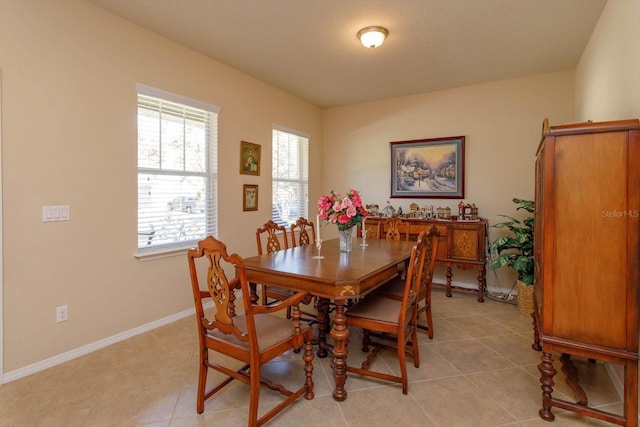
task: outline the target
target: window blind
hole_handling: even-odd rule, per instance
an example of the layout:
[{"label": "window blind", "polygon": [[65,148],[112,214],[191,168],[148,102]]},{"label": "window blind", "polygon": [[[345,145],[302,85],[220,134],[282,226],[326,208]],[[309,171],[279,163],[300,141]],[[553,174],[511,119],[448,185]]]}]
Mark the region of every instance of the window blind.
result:
[{"label": "window blind", "polygon": [[219,108],[144,85],[138,85],[138,254],[156,253],[191,247],[199,240],[210,234],[217,236],[217,127]]},{"label": "window blind", "polygon": [[308,135],[280,127],[274,127],[272,138],[272,217],[273,221],[281,225],[287,226],[294,222],[300,217],[308,218],[309,197],[308,192],[308,163],[309,141]]}]

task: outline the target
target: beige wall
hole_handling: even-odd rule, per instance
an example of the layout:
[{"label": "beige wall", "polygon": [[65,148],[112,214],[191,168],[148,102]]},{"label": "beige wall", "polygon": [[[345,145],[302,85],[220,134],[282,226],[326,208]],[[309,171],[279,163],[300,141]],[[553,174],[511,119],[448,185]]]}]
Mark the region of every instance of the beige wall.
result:
[{"label": "beige wall", "polygon": [[[191,306],[184,256],[142,262],[133,258],[136,242],[136,161],[135,84],[139,82],[220,106],[220,237],[243,255],[255,254],[254,229],[270,215],[270,176],[248,177],[238,174],[239,140],[262,144],[264,166],[270,163],[270,126],[277,124],[311,134],[311,181],[310,216],[320,193],[358,188],[367,202],[385,205],[390,189],[389,141],[466,135],[466,201],[478,204],[481,215],[496,223],[498,213],[512,213],[511,197],[533,197],[533,161],[544,117],[554,124],[584,119],[603,120],[640,116],[639,43],[635,21],[640,3],[633,0],[610,0],[575,73],[568,71],[330,109],[322,112],[316,107],[127,22],[82,1],[24,1],[0,1],[0,67],[2,71],[2,135],[4,263],[4,374],[176,313]],[[41,223],[41,205],[70,204],[72,220],[67,223]],[[241,213],[242,183],[260,184],[259,212]],[[55,324],[55,306],[69,303],[70,321]],[[420,204],[456,206],[457,200],[416,200]],[[464,285],[474,283],[474,274],[454,274],[454,280]],[[407,209],[412,200],[392,199],[393,204]],[[509,286],[511,277],[499,275],[502,286]],[[328,238],[336,233],[329,226],[323,230]],[[494,275],[488,272],[489,286],[496,286]]]},{"label": "beige wall", "polygon": [[[604,10],[576,69],[576,121],[602,121],[632,118],[640,118],[640,34],[638,28],[638,17],[640,17],[640,0],[609,0]],[[606,364],[616,374],[611,376],[617,390],[622,396],[624,389],[624,371],[621,365]]]},{"label": "beige wall", "polygon": [[[487,218],[490,224],[497,222],[499,214],[516,215],[512,198],[533,198],[535,152],[540,141],[542,121],[545,117],[555,124],[573,120],[573,72],[568,71],[519,79],[502,81],[413,96],[408,96],[324,110],[323,180],[322,191],[327,193],[331,190],[344,191],[350,187],[360,190],[366,203],[376,203],[383,207],[388,199],[396,209],[400,204],[405,212],[414,201],[419,205],[449,206],[456,213],[459,200],[435,199],[390,199],[390,141],[398,141],[464,135],[466,139],[465,174],[465,202],[478,205],[480,215]],[[463,286],[475,286],[475,274],[454,271],[454,281]],[[498,275],[503,288],[509,290],[515,278],[504,268]],[[497,286],[493,272],[488,271],[488,287]],[[490,229],[491,239],[495,237],[495,230]]]},{"label": "beige wall", "polygon": [[[228,243],[230,250],[246,256],[255,254],[255,229],[270,217],[270,192],[271,128],[276,124],[311,134],[311,193],[314,200],[320,195],[321,109],[145,30],[83,1],[29,1],[0,1],[0,66],[3,80],[2,113],[4,232],[4,373],[9,372],[193,307],[185,255],[143,262],[134,258],[137,243],[136,218],[136,83],[142,83],[220,106],[219,137],[220,192],[219,237]],[[241,139],[263,145],[263,172],[259,178],[239,175],[239,146]],[[42,205],[70,204],[71,222],[41,223]],[[242,212],[242,183],[260,184],[259,212]],[[69,321],[55,324],[55,306],[69,305]]]},{"label": "beige wall", "polygon": [[576,69],[576,121],[596,121],[614,120],[640,117],[640,31],[637,26],[640,15],[640,0],[609,0]]}]

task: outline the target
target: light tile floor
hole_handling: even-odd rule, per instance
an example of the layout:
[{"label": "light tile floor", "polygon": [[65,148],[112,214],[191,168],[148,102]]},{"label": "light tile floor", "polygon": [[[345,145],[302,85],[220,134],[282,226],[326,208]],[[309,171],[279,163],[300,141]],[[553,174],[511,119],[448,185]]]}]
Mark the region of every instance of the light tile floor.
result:
[{"label": "light tile floor", "polygon": [[[538,417],[541,395],[537,366],[540,354],[531,349],[532,338],[530,317],[520,314],[514,305],[487,299],[485,303],[475,302],[475,293],[455,292],[452,298],[445,298],[443,288],[435,287],[433,296],[435,338],[431,340],[421,333],[421,362],[419,370],[409,365],[409,395],[403,395],[400,386],[350,374],[347,381],[348,399],[341,403],[332,399],[332,377],[328,359],[314,359],[315,398],[310,401],[300,399],[268,424],[275,426],[436,426],[440,427],[487,426],[608,426],[612,424],[555,409],[556,421],[549,424]],[[204,415],[197,415],[195,408],[195,391],[197,380],[197,343],[194,319],[190,317],[28,377],[0,386],[0,425],[4,427],[94,427],[143,426],[153,427],[242,426],[247,424],[248,387],[243,384],[234,384],[206,403]],[[602,364],[576,359],[581,384],[588,393],[591,405],[621,414],[622,402]],[[288,383],[300,384],[303,376],[299,354],[290,353],[269,364],[266,371],[275,372]],[[349,361],[354,364],[362,359],[358,331],[352,331]],[[389,352],[375,362],[379,368],[398,372],[397,358]],[[554,395],[570,399],[571,394],[557,365],[558,370]],[[261,412],[278,400],[269,390],[261,392]]]}]

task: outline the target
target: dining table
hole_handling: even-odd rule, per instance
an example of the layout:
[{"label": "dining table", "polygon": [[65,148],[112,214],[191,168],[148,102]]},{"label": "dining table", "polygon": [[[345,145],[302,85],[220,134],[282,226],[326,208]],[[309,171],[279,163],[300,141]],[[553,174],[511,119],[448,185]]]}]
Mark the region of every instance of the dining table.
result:
[{"label": "dining table", "polygon": [[[298,292],[303,291],[319,298],[316,304],[318,315],[318,357],[325,357],[331,352],[335,384],[333,396],[336,401],[344,401],[347,397],[346,382],[347,347],[349,336],[345,311],[349,303],[356,301],[399,275],[397,264],[406,262],[410,257],[412,248],[415,242],[378,239],[364,239],[357,237],[352,240],[352,248],[350,252],[342,252],[339,247],[339,239],[324,240],[319,247],[311,245],[294,247],[267,254],[244,258],[245,270],[248,282],[252,283],[252,292],[255,293],[256,284],[265,284]],[[336,305],[331,324],[330,335],[333,341],[332,347],[326,341],[326,333],[330,325],[328,311],[330,301]],[[257,293],[252,296],[257,302]]]}]

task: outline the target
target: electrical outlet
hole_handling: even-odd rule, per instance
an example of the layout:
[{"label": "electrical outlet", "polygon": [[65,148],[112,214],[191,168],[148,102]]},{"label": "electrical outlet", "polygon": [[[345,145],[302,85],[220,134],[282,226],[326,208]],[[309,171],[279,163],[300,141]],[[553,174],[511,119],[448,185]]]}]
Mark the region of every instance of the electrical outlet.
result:
[{"label": "electrical outlet", "polygon": [[66,305],[61,305],[63,306],[58,306],[56,309],[56,322],[60,322],[68,320],[68,306]]}]

